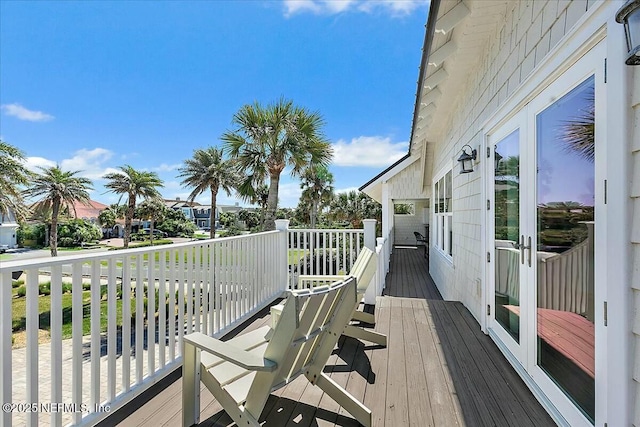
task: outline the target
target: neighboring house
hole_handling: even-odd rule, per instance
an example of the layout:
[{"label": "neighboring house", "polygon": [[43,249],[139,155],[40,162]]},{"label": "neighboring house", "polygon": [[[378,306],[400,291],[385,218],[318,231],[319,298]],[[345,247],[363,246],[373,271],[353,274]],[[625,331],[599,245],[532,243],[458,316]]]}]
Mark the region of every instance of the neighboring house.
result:
[{"label": "neighboring house", "polygon": [[73,217],[75,210],[75,215],[78,219],[82,219],[90,222],[96,224],[98,223],[98,217],[101,211],[108,208],[108,205],[92,200],[88,200],[90,201],[86,204],[76,200],[73,204],[68,206],[69,215]]},{"label": "neighboring house", "polygon": [[6,215],[0,213],[0,247],[17,248],[17,230],[19,226],[13,212],[9,211]]},{"label": "neighboring house", "polygon": [[[461,301],[495,342],[551,416],[561,425],[640,426],[640,67],[627,66],[624,28],[614,20],[623,1],[487,1],[432,1],[424,43],[409,151],[406,156],[360,188],[383,205],[383,235],[394,230],[397,245],[409,242],[407,226],[422,233],[426,222],[430,223],[430,274],[445,299]],[[415,203],[415,217],[393,215],[396,203]],[[462,152],[475,156],[470,173],[462,173]],[[420,207],[430,209],[422,216]]]},{"label": "neighboring house", "polygon": [[[182,211],[186,218],[191,221],[199,228],[206,228],[210,227],[210,219],[211,205],[202,205],[197,202],[191,202],[182,200],[179,198],[175,199],[165,199],[164,201],[166,206],[171,209]],[[219,217],[219,211],[216,215],[216,224]]]}]

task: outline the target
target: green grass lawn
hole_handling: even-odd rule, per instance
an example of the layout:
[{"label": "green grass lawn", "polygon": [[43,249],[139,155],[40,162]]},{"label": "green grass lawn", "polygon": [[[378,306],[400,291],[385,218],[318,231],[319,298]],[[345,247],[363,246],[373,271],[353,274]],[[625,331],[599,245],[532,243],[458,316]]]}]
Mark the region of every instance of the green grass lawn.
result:
[{"label": "green grass lawn", "polygon": [[[26,298],[17,296],[15,288],[12,304],[12,325],[14,334],[22,332],[26,330]],[[62,339],[72,338],[72,294],[67,293],[62,295],[62,317],[63,321],[62,330]],[[38,299],[39,325],[39,329],[50,331],[51,299],[49,295],[40,295]],[[83,335],[87,335],[90,333],[91,319],[91,304],[90,291],[83,291],[83,326],[82,324]],[[101,300],[100,305],[100,331],[104,333],[107,329],[108,304],[106,300]],[[117,326],[122,326],[122,313],[123,303],[122,299],[118,299],[116,303],[116,308],[117,312],[116,319]],[[131,299],[131,316],[135,317],[135,299]]]}]

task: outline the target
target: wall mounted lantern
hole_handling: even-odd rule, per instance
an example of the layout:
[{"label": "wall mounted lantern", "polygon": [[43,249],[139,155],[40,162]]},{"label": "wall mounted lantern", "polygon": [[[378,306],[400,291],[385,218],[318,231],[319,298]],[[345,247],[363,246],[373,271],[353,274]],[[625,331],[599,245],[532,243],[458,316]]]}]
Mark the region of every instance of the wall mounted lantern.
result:
[{"label": "wall mounted lantern", "polygon": [[495,174],[497,174],[500,166],[500,163],[503,158],[503,156],[495,150],[495,146],[494,148],[494,168]]},{"label": "wall mounted lantern", "polygon": [[[457,160],[461,165],[461,174],[473,172],[473,161],[475,161],[477,157],[477,150],[473,149],[468,145],[465,144],[462,148],[462,153]],[[468,147],[471,151],[471,153],[466,152],[464,147]]]},{"label": "wall mounted lantern", "polygon": [[626,61],[625,61],[627,65],[640,65],[640,0],[628,0],[618,11],[615,18],[617,22],[624,25],[625,31],[628,54]]}]

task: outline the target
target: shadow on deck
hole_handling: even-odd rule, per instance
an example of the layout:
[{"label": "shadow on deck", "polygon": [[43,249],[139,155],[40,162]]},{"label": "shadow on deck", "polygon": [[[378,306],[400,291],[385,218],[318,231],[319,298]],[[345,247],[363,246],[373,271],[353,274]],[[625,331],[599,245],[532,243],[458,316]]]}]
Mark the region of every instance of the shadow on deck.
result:
[{"label": "shadow on deck", "polygon": [[[330,376],[373,411],[373,425],[378,426],[552,426],[553,422],[491,340],[481,332],[478,323],[460,302],[443,301],[427,272],[427,264],[420,250],[395,248],[384,296],[378,300],[376,330],[388,334],[389,346],[385,348],[342,337],[325,369]],[[261,417],[265,426],[316,426],[321,425],[356,426],[357,422],[319,389],[300,377],[287,386],[272,394]],[[173,426],[181,424],[181,382],[177,371],[172,384],[170,379],[143,398],[106,419],[106,426],[120,421],[122,426]],[[200,426],[227,426],[233,423],[207,390],[203,388]],[[246,323],[242,329],[247,330],[259,327],[270,321],[266,309]]]}]

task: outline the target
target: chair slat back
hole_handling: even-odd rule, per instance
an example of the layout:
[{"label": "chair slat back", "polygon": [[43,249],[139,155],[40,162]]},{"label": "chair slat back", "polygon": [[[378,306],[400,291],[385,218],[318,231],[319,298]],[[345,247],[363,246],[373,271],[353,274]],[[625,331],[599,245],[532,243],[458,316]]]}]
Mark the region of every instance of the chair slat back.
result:
[{"label": "chair slat back", "polygon": [[[276,386],[288,382],[298,376],[309,361],[324,365],[328,359],[330,352],[326,352],[325,347],[331,344],[331,351],[349,319],[356,300],[356,278],[350,277],[344,280],[310,290],[305,289],[292,291],[287,298],[280,318],[263,357],[278,362],[278,368],[272,372],[258,372],[251,386],[245,406],[249,410],[262,408],[270,391]],[[337,335],[329,336],[332,331],[338,331]]]},{"label": "chair slat back", "polygon": [[358,293],[360,295],[364,294],[372,279],[376,272],[377,264],[376,265],[377,256],[373,251],[365,247],[361,249],[361,250],[349,274],[351,276],[356,277]]}]

